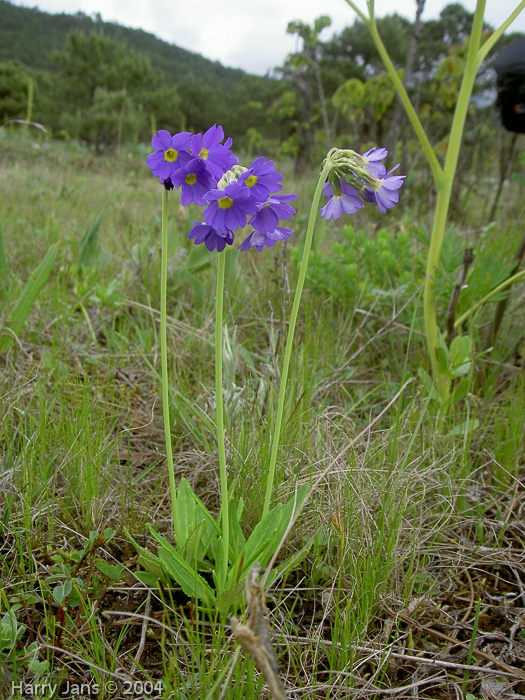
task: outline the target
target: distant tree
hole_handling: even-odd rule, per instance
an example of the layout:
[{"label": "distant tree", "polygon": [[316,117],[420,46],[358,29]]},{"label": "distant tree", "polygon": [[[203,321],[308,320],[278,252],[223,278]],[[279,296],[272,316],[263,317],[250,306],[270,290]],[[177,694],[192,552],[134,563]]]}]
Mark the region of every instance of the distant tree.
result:
[{"label": "distant tree", "polygon": [[320,32],[331,24],[330,17],[322,16],[315,20],[312,26],[297,20],[288,24],[287,33],[296,34],[303,40],[301,50],[288,56],[283,67],[279,69],[280,76],[294,85],[301,97],[301,107],[297,122],[297,136],[296,140],[298,144],[295,166],[295,174],[300,177],[305,171],[308,165],[311,148],[315,137],[314,95],[317,93],[327,146],[330,141],[330,132],[324,91],[319,64],[320,52],[320,45],[319,36]]},{"label": "distant tree", "polygon": [[353,128],[354,143],[358,140],[372,140],[378,143],[383,143],[383,120],[389,108],[392,104],[396,95],[391,79],[387,74],[383,73],[364,82],[356,78],[352,78],[341,85],[332,97],[333,104],[350,123]]},{"label": "distant tree", "polygon": [[18,61],[0,63],[0,123],[3,123],[11,119],[22,118],[26,116],[28,104],[28,87],[31,79],[25,68]]},{"label": "distant tree", "polygon": [[96,88],[103,88],[109,91],[116,91],[125,88],[130,92],[147,89],[153,90],[163,82],[160,73],[152,67],[151,62],[146,56],[128,49],[126,44],[107,37],[101,32],[84,33],[79,31],[73,31],[68,35],[63,50],[53,52],[52,60],[58,71],[69,102],[80,108],[90,107],[94,104]]},{"label": "distant tree", "polygon": [[[303,41],[302,51],[292,54],[289,58],[290,64],[294,70],[295,74],[302,74],[302,78],[306,79],[306,72],[301,70],[307,67],[311,69],[315,79],[315,83],[320,104],[322,117],[326,140],[326,148],[329,149],[331,139],[325,95],[319,62],[320,58],[320,44],[319,35],[323,30],[331,25],[331,20],[329,16],[324,15],[317,18],[314,22],[312,26],[298,20],[293,21],[288,24],[287,31],[288,34],[297,34]],[[292,74],[292,80],[294,80],[294,74]]]},{"label": "distant tree", "polygon": [[[365,80],[384,72],[384,66],[369,32],[364,24],[360,19],[356,18],[353,24],[345,29],[323,45],[321,50],[322,56],[322,64],[332,70],[336,70],[346,79],[354,77]],[[405,61],[406,51],[412,27],[410,21],[400,15],[395,14],[376,19],[378,28],[383,40],[396,68],[403,68]]]},{"label": "distant tree", "polygon": [[[180,100],[174,88],[165,88],[161,72],[153,68],[148,57],[128,49],[126,44],[106,36],[101,32],[86,33],[75,31],[68,35],[63,49],[54,53],[52,59],[58,70],[58,79],[61,92],[61,100],[67,107],[60,124],[68,133],[73,134],[95,147],[97,152],[122,141],[143,138],[151,139],[151,123],[155,122],[173,129],[174,123],[183,121],[180,109]],[[167,110],[173,110],[170,120]]]},{"label": "distant tree", "polygon": [[97,88],[92,106],[78,115],[77,134],[81,139],[95,148],[98,153],[110,147],[119,146],[125,134],[125,141],[138,140],[139,134],[144,132],[147,126],[147,118],[143,111],[134,104],[130,96],[123,90],[116,92],[110,92],[103,88]]}]

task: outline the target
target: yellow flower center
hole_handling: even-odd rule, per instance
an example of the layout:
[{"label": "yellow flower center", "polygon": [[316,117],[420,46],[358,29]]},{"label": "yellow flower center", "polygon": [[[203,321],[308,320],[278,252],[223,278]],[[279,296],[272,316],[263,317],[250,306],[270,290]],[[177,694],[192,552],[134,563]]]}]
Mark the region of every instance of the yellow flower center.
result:
[{"label": "yellow flower center", "polygon": [[178,152],[174,149],[170,148],[165,151],[165,152],[164,156],[166,161],[169,162],[173,162],[177,159],[178,155]]},{"label": "yellow flower center", "polygon": [[245,181],[245,185],[249,187],[253,187],[257,182],[258,181],[258,177],[257,176],[252,174],[253,175],[248,176]]},{"label": "yellow flower center", "polygon": [[220,199],[219,198],[218,204],[221,209],[228,209],[232,207],[234,202],[233,201],[230,197],[227,196]]},{"label": "yellow flower center", "polygon": [[207,159],[208,157],[208,149],[204,147],[200,150],[199,155],[202,159]]},{"label": "yellow flower center", "polygon": [[191,173],[187,175],[185,179],[185,182],[190,185],[194,185],[196,183],[197,179],[197,178],[196,174],[192,173]]}]

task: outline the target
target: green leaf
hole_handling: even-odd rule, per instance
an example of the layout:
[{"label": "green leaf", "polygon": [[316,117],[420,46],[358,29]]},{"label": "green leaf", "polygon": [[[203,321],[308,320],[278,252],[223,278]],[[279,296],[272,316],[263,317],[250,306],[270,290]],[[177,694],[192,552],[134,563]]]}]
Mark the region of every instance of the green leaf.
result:
[{"label": "green leaf", "polygon": [[73,586],[71,580],[67,580],[60,584],[59,584],[54,588],[52,593],[53,597],[60,606],[64,599],[71,593]]},{"label": "green leaf", "polygon": [[214,530],[209,530],[207,523],[203,519],[195,528],[195,525],[187,541],[185,550],[181,553],[185,560],[197,569],[202,570],[211,570],[211,565],[204,560],[212,539],[215,534]]},{"label": "green leaf", "polygon": [[461,336],[457,335],[453,340],[450,347],[451,366],[463,364],[470,356],[472,344],[469,336]]},{"label": "green leaf", "polygon": [[470,386],[470,382],[468,379],[462,378],[456,385],[453,392],[452,397],[452,403],[456,403],[460,401],[465,397],[468,392]]},{"label": "green leaf", "polygon": [[[203,503],[196,495],[187,480],[183,478],[178,484],[174,513],[174,536],[176,544],[181,554],[187,558],[186,553],[190,538],[193,538],[192,546],[193,548],[200,543],[200,551],[198,557],[202,559],[214,535],[218,535],[218,528],[214,518]],[[196,553],[194,548],[187,553],[191,560],[195,559]],[[193,534],[199,528],[199,538]],[[200,528],[201,523],[205,523],[205,529]]]},{"label": "green leaf", "polygon": [[[49,276],[55,264],[58,250],[57,244],[52,244],[38,267],[32,272],[28,281],[24,289],[15,303],[8,318],[3,329],[0,330],[0,353],[8,350],[14,343],[13,335],[17,336],[26,318],[30,312],[38,295],[46,283]],[[9,333],[5,333],[5,329],[9,329]]]},{"label": "green leaf", "polygon": [[189,563],[170,545],[165,541],[159,548],[158,555],[166,571],[180,586],[185,594],[191,597],[195,597],[202,601],[205,605],[213,606],[215,602],[215,596],[213,590],[209,585]]},{"label": "green leaf", "polygon": [[448,375],[448,361],[449,357],[447,351],[440,346],[436,346],[436,353],[438,362],[439,372],[444,375]]},{"label": "green leaf", "polygon": [[135,574],[139,580],[143,580],[137,574],[148,574],[153,577],[154,581],[152,585],[156,586],[158,578],[159,579],[166,584],[168,580],[165,574],[164,569],[158,557],[147,549],[138,544],[125,527],[124,528],[124,532],[139,553],[138,562],[140,566],[144,566],[147,572],[136,572]]},{"label": "green leaf", "polygon": [[253,563],[257,560],[263,567],[275,552],[281,541],[292,518],[299,514],[309,491],[309,485],[305,484],[297,489],[297,494],[292,497],[284,507],[280,504],[276,505],[256,526],[247,541],[243,551],[229,572],[227,588],[231,586],[236,579],[242,580]]},{"label": "green leaf", "polygon": [[121,579],[124,568],[122,565],[118,564],[113,565],[106,562],[101,559],[97,558],[95,563],[97,567],[105,577],[113,581],[117,581]]},{"label": "green leaf", "polygon": [[480,424],[478,419],[473,420],[464,422],[453,427],[448,433],[449,436],[459,436],[463,437],[469,434],[478,428]]},{"label": "green leaf", "polygon": [[267,547],[269,542],[273,540],[279,529],[281,522],[283,506],[279,504],[267,513],[267,514],[256,526],[249,537],[242,552],[231,569],[228,576],[227,589],[231,586],[236,579],[243,580],[251,565],[257,560]]},{"label": "green leaf", "polygon": [[243,532],[240,526],[240,520],[244,505],[242,499],[241,499],[236,509],[234,506],[233,500],[230,504],[229,514],[230,532],[229,546],[230,548],[230,560],[235,561],[238,557],[239,553],[244,549],[246,542]]},{"label": "green leaf", "polygon": [[19,625],[15,615],[11,610],[8,610],[3,616],[0,622],[0,651],[5,650],[11,651],[18,639],[22,636],[26,629],[25,625]]},{"label": "green leaf", "polygon": [[97,214],[82,237],[78,262],[79,267],[92,268],[96,267],[97,263],[99,262],[101,249],[98,240],[98,231],[100,227],[102,219],[102,214]]},{"label": "green leaf", "polygon": [[165,538],[149,526],[149,530],[159,544],[159,548],[157,554],[161,562],[165,572],[169,574],[181,587],[184,592],[189,596],[194,596],[205,602],[205,604],[210,605],[214,602],[215,598],[213,591],[207,582],[198,573]]},{"label": "green leaf", "polygon": [[453,368],[451,372],[454,377],[460,377],[469,374],[472,365],[472,361],[468,361],[463,364],[457,367]]},{"label": "green leaf", "polygon": [[305,500],[309,491],[309,484],[304,484],[297,489],[297,493],[292,496],[282,510],[280,526],[275,534],[274,538],[270,541],[266,550],[262,555],[259,562],[264,567],[273,555],[279,546],[292,519],[297,517],[301,511]]},{"label": "green leaf", "polygon": [[298,566],[304,559],[316,540],[317,534],[312,536],[302,548],[272,570],[267,579],[267,585],[271,584],[278,575],[286,575],[289,571]]},{"label": "green leaf", "polygon": [[158,586],[158,577],[157,577],[148,571],[137,571],[139,572],[134,572],[134,576],[141,582],[145,584],[145,585],[149,587],[154,588]]}]

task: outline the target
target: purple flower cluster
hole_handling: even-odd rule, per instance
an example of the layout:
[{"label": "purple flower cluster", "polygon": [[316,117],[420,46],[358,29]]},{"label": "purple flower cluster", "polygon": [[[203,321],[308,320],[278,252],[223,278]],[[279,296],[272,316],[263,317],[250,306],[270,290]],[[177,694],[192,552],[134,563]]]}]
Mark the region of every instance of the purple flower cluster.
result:
[{"label": "purple flower cluster", "polygon": [[[326,182],[322,192],[329,197],[325,206],[320,210],[320,214],[328,220],[331,218],[338,219],[343,213],[352,214],[364,206],[362,200],[376,204],[382,214],[394,207],[399,200],[399,194],[397,190],[402,186],[405,176],[391,174],[399,167],[399,163],[387,173],[385,165],[381,162],[388,154],[387,149],[374,147],[360,157],[362,164],[361,169],[349,167],[353,177],[354,184],[359,185],[359,189],[349,184],[341,176],[330,182]],[[369,176],[366,181],[362,177],[367,174]]]},{"label": "purple flower cluster", "polygon": [[214,125],[204,135],[182,132],[172,136],[168,131],[160,130],[152,139],[153,152],[147,157],[147,165],[166,189],[181,188],[181,204],[187,206],[193,202],[204,207],[204,222],[195,222],[188,236],[197,244],[204,243],[208,250],[221,252],[228,245],[233,245],[235,231],[249,225],[254,229],[238,248],[243,251],[253,247],[259,251],[291,236],[293,231],[279,226],[279,221],[291,218],[296,211],[288,202],[298,198],[295,194],[279,194],[283,177],[274,167],[274,163],[262,157],[255,160],[248,169],[238,165],[238,159],[231,151],[232,140],[228,138],[223,144],[224,134],[221,126]]}]

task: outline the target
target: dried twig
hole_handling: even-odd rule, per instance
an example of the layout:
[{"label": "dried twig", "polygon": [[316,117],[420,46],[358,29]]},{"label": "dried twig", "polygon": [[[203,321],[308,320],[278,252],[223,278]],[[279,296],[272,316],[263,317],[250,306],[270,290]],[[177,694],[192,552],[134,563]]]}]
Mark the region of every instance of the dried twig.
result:
[{"label": "dried twig", "polygon": [[248,619],[246,625],[241,625],[235,617],[230,618],[230,625],[235,638],[243,648],[253,659],[263,675],[273,697],[277,700],[286,700],[284,688],[278,674],[278,668],[276,656],[270,640],[269,627],[265,617],[266,610],[265,601],[265,590],[258,581],[259,565],[254,563],[249,572],[246,581],[246,592]]},{"label": "dried twig", "polygon": [[139,646],[136,654],[135,659],[130,672],[130,675],[133,676],[142,656],[144,650],[148,625],[148,621],[151,609],[151,591],[148,591],[148,594],[145,606],[145,610],[142,624],[141,635]]}]

